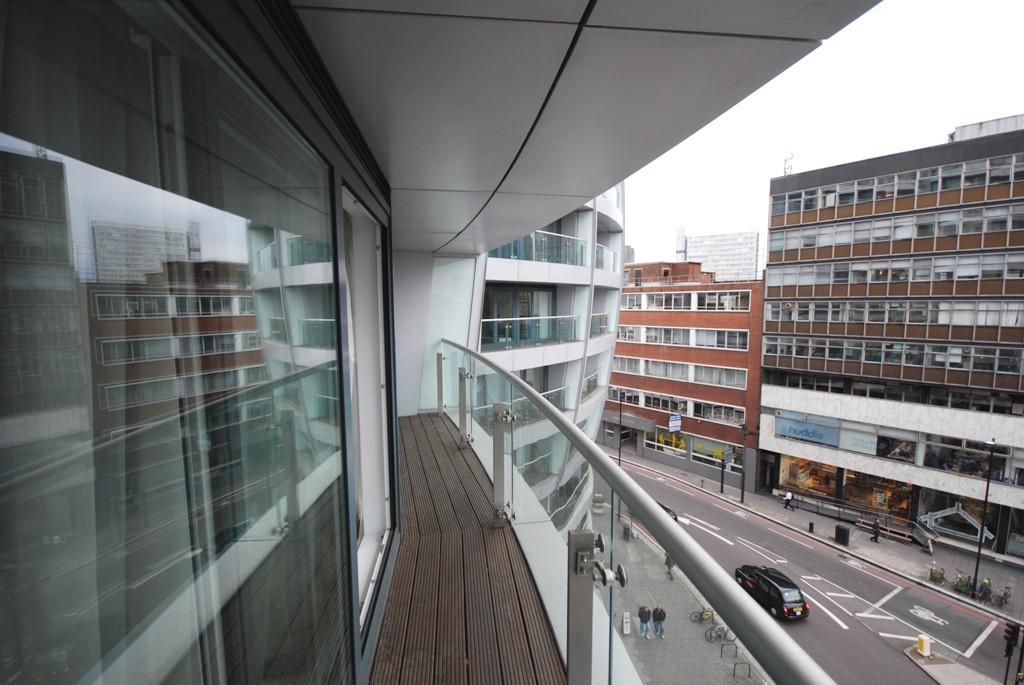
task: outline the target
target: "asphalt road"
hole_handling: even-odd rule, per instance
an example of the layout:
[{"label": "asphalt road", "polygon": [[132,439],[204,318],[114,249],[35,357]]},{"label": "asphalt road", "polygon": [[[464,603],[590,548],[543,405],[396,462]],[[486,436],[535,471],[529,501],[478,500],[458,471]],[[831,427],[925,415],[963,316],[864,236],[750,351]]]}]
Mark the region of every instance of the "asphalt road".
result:
[{"label": "asphalt road", "polygon": [[955,659],[1001,683],[1006,662],[1003,656],[1003,624],[963,604],[846,555],[836,549],[734,506],[687,484],[640,467],[623,465],[656,500],[676,511],[680,524],[732,575],[737,565],[752,564],[776,567],[800,585],[812,607],[809,619],[785,623],[785,629],[841,684],[890,683],[927,685],[933,682],[902,653],[922,633],[933,637],[935,651]]}]

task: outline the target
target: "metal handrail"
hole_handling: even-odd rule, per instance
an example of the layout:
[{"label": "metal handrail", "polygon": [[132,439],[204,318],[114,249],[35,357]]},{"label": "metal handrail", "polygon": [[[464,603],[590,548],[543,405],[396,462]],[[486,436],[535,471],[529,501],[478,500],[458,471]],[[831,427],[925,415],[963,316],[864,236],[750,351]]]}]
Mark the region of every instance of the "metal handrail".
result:
[{"label": "metal handrail", "polygon": [[577,318],[577,315],[553,315],[551,316],[516,317],[493,318],[487,319],[481,319],[481,323],[505,321],[521,321],[532,320],[555,319],[572,319]]},{"label": "metal handrail", "polygon": [[577,237],[568,235],[551,232],[549,231],[537,230],[529,235],[540,234],[553,236],[555,237],[568,239],[577,241],[581,243],[588,243],[587,239]]},{"label": "metal handrail", "polygon": [[639,519],[687,576],[702,595],[716,610],[758,662],[762,664],[770,677],[777,682],[796,685],[835,685],[834,681],[775,621],[759,608],[707,552],[674,522],[655,500],[628,475],[576,425],[518,376],[496,366],[480,353],[448,339],[441,339],[443,343],[468,355],[494,371],[526,397],[530,398],[628,507],[635,518]]}]

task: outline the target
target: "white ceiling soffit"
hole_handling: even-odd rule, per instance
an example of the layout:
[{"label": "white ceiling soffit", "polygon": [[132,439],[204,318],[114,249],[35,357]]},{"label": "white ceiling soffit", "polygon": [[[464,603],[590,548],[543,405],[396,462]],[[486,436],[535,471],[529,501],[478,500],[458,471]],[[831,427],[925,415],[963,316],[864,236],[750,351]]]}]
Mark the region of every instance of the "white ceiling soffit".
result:
[{"label": "white ceiling soffit", "polygon": [[826,39],[874,5],[878,0],[633,0],[627,3],[616,0],[600,0],[591,15],[587,25],[677,31],[707,32],[820,40]]},{"label": "white ceiling soffit", "polygon": [[576,24],[483,19],[419,14],[299,8],[299,12],[345,101],[393,189],[494,191],[532,124],[575,32]]},{"label": "white ceiling soffit", "polygon": [[454,238],[439,250],[444,254],[477,254],[542,227],[625,178],[693,133],[796,61],[873,4],[872,0],[598,0],[546,107],[544,103],[587,4],[582,0],[504,2],[500,0],[299,0],[294,3],[355,120],[392,185],[395,249],[432,249],[444,235]]},{"label": "white ceiling soffit", "polygon": [[315,7],[402,13],[478,17],[558,22],[577,24],[587,4],[586,0],[434,0],[430,1],[420,0],[296,0],[292,3],[297,7]]},{"label": "white ceiling soffit", "polygon": [[559,193],[582,195],[608,188],[667,151],[816,47],[814,42],[769,40],[634,30],[586,28],[547,108],[500,191],[539,194],[556,188]]},{"label": "white ceiling soffit", "polygon": [[[557,196],[534,194],[522,194],[497,192],[473,223],[450,244],[439,251],[444,254],[479,254],[517,239],[582,206],[593,198],[586,196]],[[546,221],[535,225],[526,221],[536,221],[538,217],[551,217]]]}]

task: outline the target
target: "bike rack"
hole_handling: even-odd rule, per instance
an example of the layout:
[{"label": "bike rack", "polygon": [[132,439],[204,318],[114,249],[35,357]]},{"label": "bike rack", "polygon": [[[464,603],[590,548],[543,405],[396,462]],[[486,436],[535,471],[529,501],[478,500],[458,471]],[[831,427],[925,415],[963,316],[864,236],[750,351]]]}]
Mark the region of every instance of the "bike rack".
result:
[{"label": "bike rack", "polygon": [[744,661],[734,662],[732,673],[733,678],[737,677],[736,676],[736,671],[737,667],[742,666],[746,666],[747,670],[747,674],[748,680],[751,676],[751,667],[749,663]]},{"label": "bike rack", "polygon": [[720,658],[725,659],[724,652],[726,647],[732,647],[734,650],[734,658],[738,658],[738,646],[733,642],[723,642],[720,647]]}]

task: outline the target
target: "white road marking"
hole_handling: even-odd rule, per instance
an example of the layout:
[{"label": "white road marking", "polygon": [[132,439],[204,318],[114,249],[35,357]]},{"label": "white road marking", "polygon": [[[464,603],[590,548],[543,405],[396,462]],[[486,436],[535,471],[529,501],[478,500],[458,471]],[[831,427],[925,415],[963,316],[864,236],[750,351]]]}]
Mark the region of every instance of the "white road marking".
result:
[{"label": "white road marking", "polygon": [[737,541],[761,556],[774,563],[787,563],[786,559],[781,557],[773,556],[772,551],[766,548],[741,537],[737,536]]},{"label": "white road marking", "polygon": [[867,612],[863,612],[861,613],[856,613],[855,616],[863,618],[883,620],[887,620],[890,621],[895,620],[893,616],[887,615],[878,614],[874,614]]},{"label": "white road marking", "polygon": [[937,615],[929,609],[915,604],[914,607],[908,612],[924,620],[937,623],[940,626],[945,626],[949,624],[949,621]]},{"label": "white road marking", "polygon": [[848,598],[851,599],[855,598],[853,594],[834,592],[826,592],[827,595],[834,597]]},{"label": "white road marking", "polygon": [[706,527],[718,532],[721,528],[717,526],[687,513],[683,513],[683,515],[692,520],[696,521]]},{"label": "white road marking", "polygon": [[875,603],[871,605],[871,609],[877,609],[879,608],[890,599],[897,594],[904,588],[901,587],[897,587]]},{"label": "white road marking", "polygon": [[824,612],[844,630],[848,630],[850,628],[826,607],[820,603],[816,603],[816,608],[817,608]]},{"label": "white road marking", "polygon": [[741,538],[737,538],[738,542],[760,556],[773,563],[777,563],[778,561],[776,558],[769,556],[752,545],[747,543]]},{"label": "white road marking", "polygon": [[987,638],[999,622],[993,619],[988,626],[979,635],[975,641],[964,653],[965,658],[971,658],[976,650]]},{"label": "white road marking", "polygon": [[844,562],[851,567],[856,569],[872,577],[895,587],[903,587],[893,581],[882,577],[863,568],[859,564],[851,563],[851,559]]},{"label": "white road marking", "polygon": [[814,550],[815,548],[811,545],[800,540],[794,538],[779,531],[774,528],[769,526],[767,529],[795,543],[803,546],[809,549]]},{"label": "white road marking", "polygon": [[635,473],[640,477],[653,481],[660,481],[664,486],[687,496],[694,497],[693,493],[685,489],[666,479],[643,472],[646,471],[651,471],[655,473],[661,473],[653,469],[645,469],[644,467],[632,466],[625,463],[624,469]]},{"label": "white road marking", "polygon": [[894,639],[900,639],[914,641],[918,640],[917,636],[910,636],[879,632],[878,635],[882,637]]},{"label": "white road marking", "polygon": [[[830,597],[822,590],[813,586],[809,586],[817,592],[822,595],[823,598],[827,600],[833,604],[849,616],[853,616],[853,613],[847,609]],[[821,578],[822,581],[829,582],[827,579]]]},{"label": "white road marking", "polygon": [[[899,617],[892,614],[884,609],[878,610],[893,617],[893,619],[901,623],[919,633],[925,633],[927,632],[918,627]],[[933,641],[949,649],[959,655],[964,656],[964,653],[939,639],[932,636]],[[848,592],[846,589],[824,578],[817,578],[831,584],[840,590]],[[855,595],[855,597],[866,604],[869,604],[867,600],[859,596]],[[880,578],[880,580],[885,580]]]},{"label": "white road marking", "polygon": [[800,579],[807,580],[821,580],[823,579],[819,576],[815,575],[803,575]]},{"label": "white road marking", "polygon": [[682,516],[678,518],[680,524],[695,527],[719,539],[732,547],[735,544],[730,540],[707,528],[699,524],[691,522],[689,518]]}]

